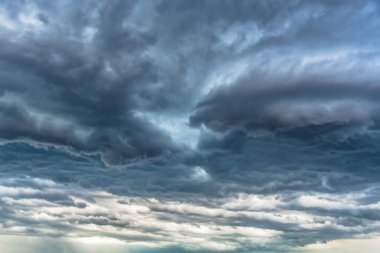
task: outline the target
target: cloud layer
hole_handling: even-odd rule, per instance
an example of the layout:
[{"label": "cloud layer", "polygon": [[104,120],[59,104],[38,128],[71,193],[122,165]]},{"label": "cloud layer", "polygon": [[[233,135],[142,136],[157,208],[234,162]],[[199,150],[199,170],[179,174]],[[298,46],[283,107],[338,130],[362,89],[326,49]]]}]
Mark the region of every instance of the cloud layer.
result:
[{"label": "cloud layer", "polygon": [[256,249],[267,250],[274,247],[285,250],[290,250],[289,246],[302,246],[315,241],[301,235],[310,233],[319,235],[318,241],[359,233],[375,233],[379,228],[378,215],[380,203],[367,200],[378,194],[379,188],[372,188],[365,191],[339,195],[312,193],[285,195],[281,194],[256,195],[252,194],[240,194],[236,196],[200,204],[151,198],[116,196],[103,191],[91,191],[70,185],[66,186],[47,180],[35,178],[9,178],[2,181],[0,189],[3,223],[1,234],[22,235],[26,233],[34,236],[63,237],[69,240],[78,240],[83,243],[105,244],[148,247],[169,248],[179,245],[188,250],[232,251],[236,250],[243,251]]},{"label": "cloud layer", "polygon": [[67,252],[88,252],[110,246],[117,252],[213,252],[217,251],[238,252],[326,252],[342,242],[356,243],[366,237],[372,244],[379,235],[379,214],[380,88],[378,70],[380,63],[379,43],[380,11],[377,1],[239,1],[119,1],[24,0],[0,2],[0,233],[11,238],[10,253],[22,238],[29,238],[33,250],[50,252],[48,248],[41,248],[37,242]]}]

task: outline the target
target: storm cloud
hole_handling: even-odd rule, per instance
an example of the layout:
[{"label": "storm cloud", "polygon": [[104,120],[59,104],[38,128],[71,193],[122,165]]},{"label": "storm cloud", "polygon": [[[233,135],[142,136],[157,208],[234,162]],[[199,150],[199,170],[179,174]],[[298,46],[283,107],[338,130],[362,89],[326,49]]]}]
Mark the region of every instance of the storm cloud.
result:
[{"label": "storm cloud", "polygon": [[368,252],[376,252],[380,233],[379,199],[380,81],[378,70],[380,63],[380,5],[375,1],[279,1],[216,1],[210,0],[180,1],[70,1],[21,0],[0,2],[0,242],[6,253],[24,252],[26,247],[32,252],[167,252],[332,252],[349,252],[362,243],[368,246]]}]

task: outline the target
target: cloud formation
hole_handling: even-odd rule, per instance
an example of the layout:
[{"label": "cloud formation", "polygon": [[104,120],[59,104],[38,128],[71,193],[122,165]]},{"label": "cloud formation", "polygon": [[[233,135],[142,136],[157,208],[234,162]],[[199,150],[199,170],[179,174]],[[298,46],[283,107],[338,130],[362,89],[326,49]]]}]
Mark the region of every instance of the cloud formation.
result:
[{"label": "cloud formation", "polygon": [[[371,194],[378,193],[378,189],[373,189],[373,192],[355,192],[343,195],[320,194],[316,193],[288,196],[280,194],[265,195],[243,194],[213,202],[199,204],[151,198],[116,196],[103,191],[90,191],[73,186],[57,184],[53,181],[35,178],[9,178],[2,181],[0,189],[2,210],[3,221],[2,234],[20,235],[27,233],[34,236],[63,237],[70,240],[78,240],[84,243],[93,243],[117,245],[154,245],[160,248],[169,248],[178,245],[188,250],[232,251],[236,250],[269,249],[274,246],[288,250],[290,245],[304,245],[310,243],[309,238],[303,238],[300,234],[311,233],[323,233],[324,237],[318,240],[327,240],[340,234],[363,233],[372,233],[379,228],[379,224],[373,221],[380,208],[379,202],[375,203],[365,201]],[[369,212],[373,212],[374,217],[366,220],[359,219]],[[331,210],[337,211],[335,215]],[[282,244],[285,239],[287,244]],[[343,217],[339,214],[347,214]]]},{"label": "cloud formation", "polygon": [[378,71],[380,60],[379,46],[380,10],[377,1],[271,1],[213,1],[123,1],[24,0],[0,2],[0,245],[8,237],[12,242],[7,249],[16,251],[17,242],[26,238],[35,252],[50,252],[52,248],[66,252],[101,252],[110,247],[117,252],[253,252],[328,252],[329,247],[338,247],[343,242],[354,245],[365,236],[372,244],[379,238],[379,145],[380,85]]}]

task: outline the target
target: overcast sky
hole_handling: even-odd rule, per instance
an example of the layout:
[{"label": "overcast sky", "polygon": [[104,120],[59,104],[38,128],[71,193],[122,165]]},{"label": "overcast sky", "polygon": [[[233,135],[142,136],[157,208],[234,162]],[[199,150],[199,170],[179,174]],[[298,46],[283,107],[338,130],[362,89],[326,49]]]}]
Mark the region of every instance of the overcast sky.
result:
[{"label": "overcast sky", "polygon": [[367,0],[246,0],[146,0],[138,1],[116,0],[0,0],[0,253],[213,253],[217,252],[260,253],[378,253],[380,240],[380,2]]}]

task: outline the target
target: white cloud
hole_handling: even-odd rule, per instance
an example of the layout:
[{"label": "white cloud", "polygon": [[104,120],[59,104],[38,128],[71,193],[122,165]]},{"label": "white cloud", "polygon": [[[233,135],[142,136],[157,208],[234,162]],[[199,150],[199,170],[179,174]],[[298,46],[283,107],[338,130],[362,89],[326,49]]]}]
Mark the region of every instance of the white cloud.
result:
[{"label": "white cloud", "polygon": [[191,178],[195,181],[202,182],[206,182],[210,180],[210,176],[205,169],[202,168],[198,166],[197,166],[192,169],[193,171]]},{"label": "white cloud", "polygon": [[8,12],[3,8],[0,8],[0,27],[10,30],[12,30],[16,29],[17,25],[9,16]]}]

